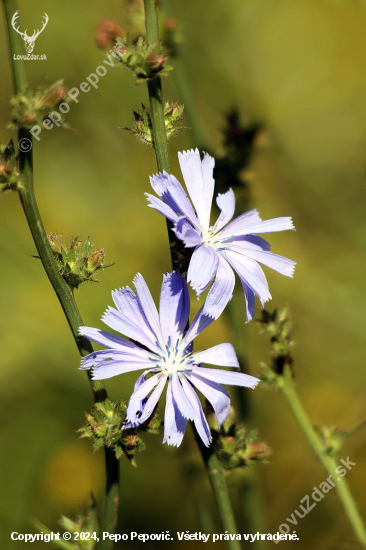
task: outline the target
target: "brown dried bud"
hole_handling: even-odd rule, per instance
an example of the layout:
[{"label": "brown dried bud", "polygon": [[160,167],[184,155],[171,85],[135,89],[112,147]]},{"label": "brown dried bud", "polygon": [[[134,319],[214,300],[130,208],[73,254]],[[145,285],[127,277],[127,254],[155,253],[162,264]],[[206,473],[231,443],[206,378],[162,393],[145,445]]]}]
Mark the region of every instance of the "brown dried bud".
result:
[{"label": "brown dried bud", "polygon": [[95,33],[97,46],[103,49],[108,49],[112,48],[117,37],[123,37],[125,34],[125,32],[121,25],[119,25],[116,21],[109,19],[105,19],[99,23]]},{"label": "brown dried bud", "polygon": [[172,18],[167,18],[164,23],[164,27],[169,30],[172,31],[173,31],[177,28],[178,24],[176,19]]},{"label": "brown dried bud", "polygon": [[24,118],[27,123],[29,123],[33,124],[37,120],[35,114],[33,113],[27,113]]},{"label": "brown dried bud", "polygon": [[4,163],[0,163],[0,182],[5,182],[10,175],[11,175],[11,170],[8,164],[3,162]]},{"label": "brown dried bud", "polygon": [[256,442],[252,442],[247,444],[246,452],[245,453],[247,460],[261,461],[265,461],[271,453],[270,448],[263,442],[258,441]]},{"label": "brown dried bud", "polygon": [[40,100],[41,105],[48,108],[52,109],[58,107],[65,99],[67,94],[67,90],[62,81],[58,81],[52,86],[48,89]]},{"label": "brown dried bud", "polygon": [[163,66],[165,59],[164,55],[160,53],[152,53],[147,56],[146,60],[146,64],[147,64],[150,70],[156,70]]}]

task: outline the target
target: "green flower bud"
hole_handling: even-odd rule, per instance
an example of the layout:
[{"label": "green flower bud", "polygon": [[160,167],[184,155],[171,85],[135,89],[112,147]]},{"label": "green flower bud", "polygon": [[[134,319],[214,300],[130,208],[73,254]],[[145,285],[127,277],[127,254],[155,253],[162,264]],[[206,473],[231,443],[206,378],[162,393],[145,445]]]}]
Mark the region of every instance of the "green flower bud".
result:
[{"label": "green flower bud", "polygon": [[166,57],[163,52],[163,48],[161,43],[153,44],[149,45],[143,37],[139,36],[136,41],[132,41],[129,35],[124,38],[117,38],[114,53],[118,56],[119,60],[135,74],[137,84],[151,80],[158,76],[167,76],[172,68],[167,62]]},{"label": "green flower bud", "polygon": [[[130,135],[134,135],[145,144],[153,146],[153,141],[151,117],[150,112],[143,103],[141,113],[134,111],[133,112],[135,123],[131,128],[127,127],[121,128],[129,131]],[[177,135],[178,132],[188,128],[183,126],[177,127],[177,125],[184,117],[181,116],[185,105],[180,105],[177,103],[170,104],[167,101],[164,106],[165,122],[166,133],[168,139]]]},{"label": "green flower bud", "polygon": [[255,462],[261,462],[265,463],[271,452],[270,448],[263,442],[259,440],[258,432],[254,430],[247,432],[244,425],[236,425],[234,418],[234,411],[232,410],[228,418],[219,431],[212,429],[212,433],[215,447],[219,458],[225,470],[239,470],[245,467],[249,466]]},{"label": "green flower bud", "polygon": [[2,190],[17,190],[19,184],[21,180],[18,164],[13,141],[11,140],[8,145],[4,145],[0,144],[0,185],[3,184]]},{"label": "green flower bud", "polygon": [[48,237],[52,252],[57,263],[61,274],[71,288],[77,288],[82,283],[87,281],[96,282],[101,282],[95,278],[96,272],[111,266],[115,264],[104,264],[105,254],[104,249],[98,250],[93,250],[93,246],[88,236],[84,244],[78,237],[71,237],[70,244],[66,246],[60,234],[52,233]]},{"label": "green flower bud", "polygon": [[[35,125],[40,124],[50,116],[58,107],[63,102],[68,103],[70,99],[67,95],[67,91],[61,79],[48,88],[39,88],[35,90],[28,88],[13,97],[10,102],[13,108],[12,113],[12,119],[9,129],[17,129],[21,128],[30,129]],[[57,110],[58,116],[58,124],[66,128],[70,127],[65,121],[61,112]]]},{"label": "green flower bud", "polygon": [[126,417],[127,404],[121,401],[114,403],[108,399],[104,402],[101,402],[94,405],[91,413],[86,413],[87,424],[78,430],[82,438],[86,437],[92,440],[95,451],[104,446],[111,447],[114,451],[117,459],[126,456],[133,466],[136,466],[135,456],[137,451],[145,450],[146,446],[142,439],[140,434],[144,432],[158,435],[161,422],[157,414],[153,414],[151,418],[143,424],[133,429],[121,429]]}]

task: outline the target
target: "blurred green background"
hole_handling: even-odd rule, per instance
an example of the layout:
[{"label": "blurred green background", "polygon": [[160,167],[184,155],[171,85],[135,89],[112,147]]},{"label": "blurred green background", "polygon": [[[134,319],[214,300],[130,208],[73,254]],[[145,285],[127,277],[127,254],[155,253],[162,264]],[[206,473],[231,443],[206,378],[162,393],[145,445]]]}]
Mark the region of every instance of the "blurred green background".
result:
[{"label": "blurred green background", "polygon": [[[365,167],[366,139],[366,2],[352,0],[232,0],[167,2],[169,15],[176,17],[184,29],[183,59],[211,150],[220,146],[224,114],[235,105],[244,117],[264,122],[267,137],[257,149],[251,168],[252,200],[263,218],[292,215],[297,232],[271,236],[274,251],[299,262],[292,281],[266,269],[273,299],[268,308],[289,304],[296,329],[295,365],[297,388],[315,425],[332,424],[344,428],[365,417],[366,205]],[[30,515],[56,530],[60,514],[74,514],[87,503],[91,489],[100,497],[104,486],[103,453],[93,453],[88,442],[79,440],[76,431],[84,422],[84,412],[91,409],[91,394],[85,374],[80,372],[78,353],[58,303],[36,254],[16,193],[0,196],[0,251],[1,433],[0,508],[4,540],[0,548],[17,548],[9,539],[10,531],[31,532]],[[157,171],[153,151],[117,127],[132,124],[132,110],[147,102],[146,86],[136,87],[129,71],[112,67],[95,88],[72,104],[67,119],[76,131],[57,129],[41,132],[42,140],[34,144],[36,194],[47,231],[91,237],[97,248],[106,247],[107,259],[117,264],[102,274],[102,284],[83,285],[76,296],[85,324],[102,328],[101,314],[111,302],[111,289],[130,284],[136,272],[142,272],[157,300],[163,273],[170,268],[165,221],[148,207],[143,193],[149,191],[148,177]],[[119,532],[197,531],[221,532],[205,474],[198,476],[193,488],[188,480],[200,463],[190,429],[179,451],[161,445],[162,436],[147,436],[148,450],[138,456],[138,468],[121,461],[121,500]],[[274,452],[269,464],[255,468],[263,504],[261,518],[267,532],[273,533],[326,476],[295,423],[282,396],[260,387],[249,395],[253,405],[252,423]],[[123,23],[123,0],[33,1],[20,1],[21,28],[38,28],[44,11],[49,15],[49,25],[37,40],[34,53],[46,53],[47,61],[27,61],[30,82],[33,86],[65,77],[67,87],[77,86],[102,63],[105,54],[95,46],[94,31],[101,18],[113,18]],[[334,491],[294,528],[300,539],[298,549],[358,548]],[[349,440],[340,455],[357,463],[346,478],[365,517],[366,452],[364,428]],[[5,129],[10,117],[9,102],[12,90],[3,12],[0,16],[0,140],[3,144],[16,135]],[[243,325],[251,374],[256,374],[260,362],[268,359],[269,348],[255,323]],[[199,349],[234,339],[223,316],[197,342]],[[134,373],[106,381],[113,399],[130,397],[135,377]],[[180,178],[176,152],[192,146],[190,131],[183,131],[170,144],[173,173]],[[178,100],[172,79],[163,79],[166,99]],[[237,516],[240,533],[246,531],[238,505]],[[169,547],[179,548],[187,544],[176,540]],[[32,549],[44,548],[44,543],[33,543]],[[229,481],[235,494],[238,480]],[[199,543],[188,543],[193,550]]]}]

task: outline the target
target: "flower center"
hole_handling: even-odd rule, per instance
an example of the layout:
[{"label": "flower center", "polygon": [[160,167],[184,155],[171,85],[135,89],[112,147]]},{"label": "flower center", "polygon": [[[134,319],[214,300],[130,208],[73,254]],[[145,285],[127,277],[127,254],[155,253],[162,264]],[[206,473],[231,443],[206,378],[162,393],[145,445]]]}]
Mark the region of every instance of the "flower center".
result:
[{"label": "flower center", "polygon": [[205,245],[215,247],[219,242],[219,240],[215,234],[213,225],[209,229],[202,233],[202,238]]},{"label": "flower center", "polygon": [[158,359],[150,359],[156,363],[156,367],[168,376],[172,375],[175,372],[182,372],[186,370],[190,370],[190,366],[193,362],[192,358],[187,353],[187,348],[182,349],[180,346],[181,342],[179,338],[174,345],[171,344],[171,340],[169,336],[168,343],[158,356]]}]

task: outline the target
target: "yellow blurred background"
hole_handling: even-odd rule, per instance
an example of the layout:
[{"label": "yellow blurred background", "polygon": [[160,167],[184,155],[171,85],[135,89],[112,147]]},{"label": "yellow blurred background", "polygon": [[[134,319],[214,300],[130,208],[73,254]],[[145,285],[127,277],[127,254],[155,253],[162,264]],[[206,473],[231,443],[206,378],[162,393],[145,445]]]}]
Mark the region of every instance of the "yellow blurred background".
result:
[{"label": "yellow blurred background", "polygon": [[[346,427],[365,417],[366,225],[366,3],[361,0],[215,0],[204,2],[167,2],[168,15],[176,17],[184,30],[182,55],[210,150],[220,147],[224,114],[235,105],[244,117],[263,123],[267,139],[256,152],[251,169],[251,197],[263,219],[291,215],[298,231],[269,237],[274,251],[299,262],[292,281],[266,269],[273,299],[268,308],[289,306],[296,329],[294,355],[297,388],[313,423]],[[74,514],[87,503],[91,490],[101,497],[104,483],[102,451],[94,455],[88,442],[79,440],[76,433],[92,403],[86,375],[78,370],[79,356],[63,315],[38,259],[16,193],[0,195],[0,258],[1,428],[0,513],[4,527],[2,548],[17,548],[9,539],[10,531],[31,532],[30,515],[56,530],[60,514]],[[170,268],[165,221],[147,206],[144,192],[150,191],[148,177],[157,171],[153,151],[117,127],[131,125],[132,112],[148,101],[146,86],[136,87],[129,71],[115,67],[99,80],[99,87],[79,96],[79,104],[72,103],[67,119],[76,132],[62,129],[43,130],[41,141],[34,144],[35,191],[47,231],[91,237],[97,248],[105,247],[108,259],[116,264],[101,275],[102,284],[83,285],[76,295],[85,325],[101,327],[100,315],[111,302],[111,290],[131,283],[135,273],[142,272],[157,300],[163,273]],[[189,429],[181,451],[161,446],[162,436],[147,436],[148,450],[137,457],[138,469],[122,460],[119,532],[157,533],[166,530],[220,532],[208,482],[203,474],[194,489],[187,481],[186,462],[200,461]],[[274,532],[326,476],[293,419],[284,398],[260,386],[249,395],[254,410],[251,421],[274,452],[268,465],[256,467],[263,508],[261,513],[266,532]],[[64,77],[68,88],[78,86],[104,60],[104,53],[95,46],[94,31],[101,18],[113,18],[123,23],[123,0],[36,1],[19,3],[22,26],[36,29],[45,11],[49,16],[48,26],[37,40],[34,53],[46,53],[48,61],[27,61],[29,81],[34,86]],[[296,526],[298,549],[358,548],[334,491]],[[346,479],[365,518],[366,449],[364,427],[347,442],[340,456],[357,463]],[[0,16],[0,142],[4,143],[16,135],[6,129],[10,116],[9,101],[12,89],[3,12]],[[254,321],[243,328],[251,374],[257,373],[259,362],[268,360],[269,348]],[[224,315],[198,340],[197,349],[234,339]],[[106,381],[112,399],[129,398],[135,378],[134,373]],[[172,172],[181,180],[176,152],[193,146],[189,129],[170,142]],[[165,99],[179,100],[171,77],[163,81]],[[237,509],[239,532],[246,532]],[[33,549],[43,548],[44,543],[33,543]],[[183,547],[177,540],[170,547]]]}]

